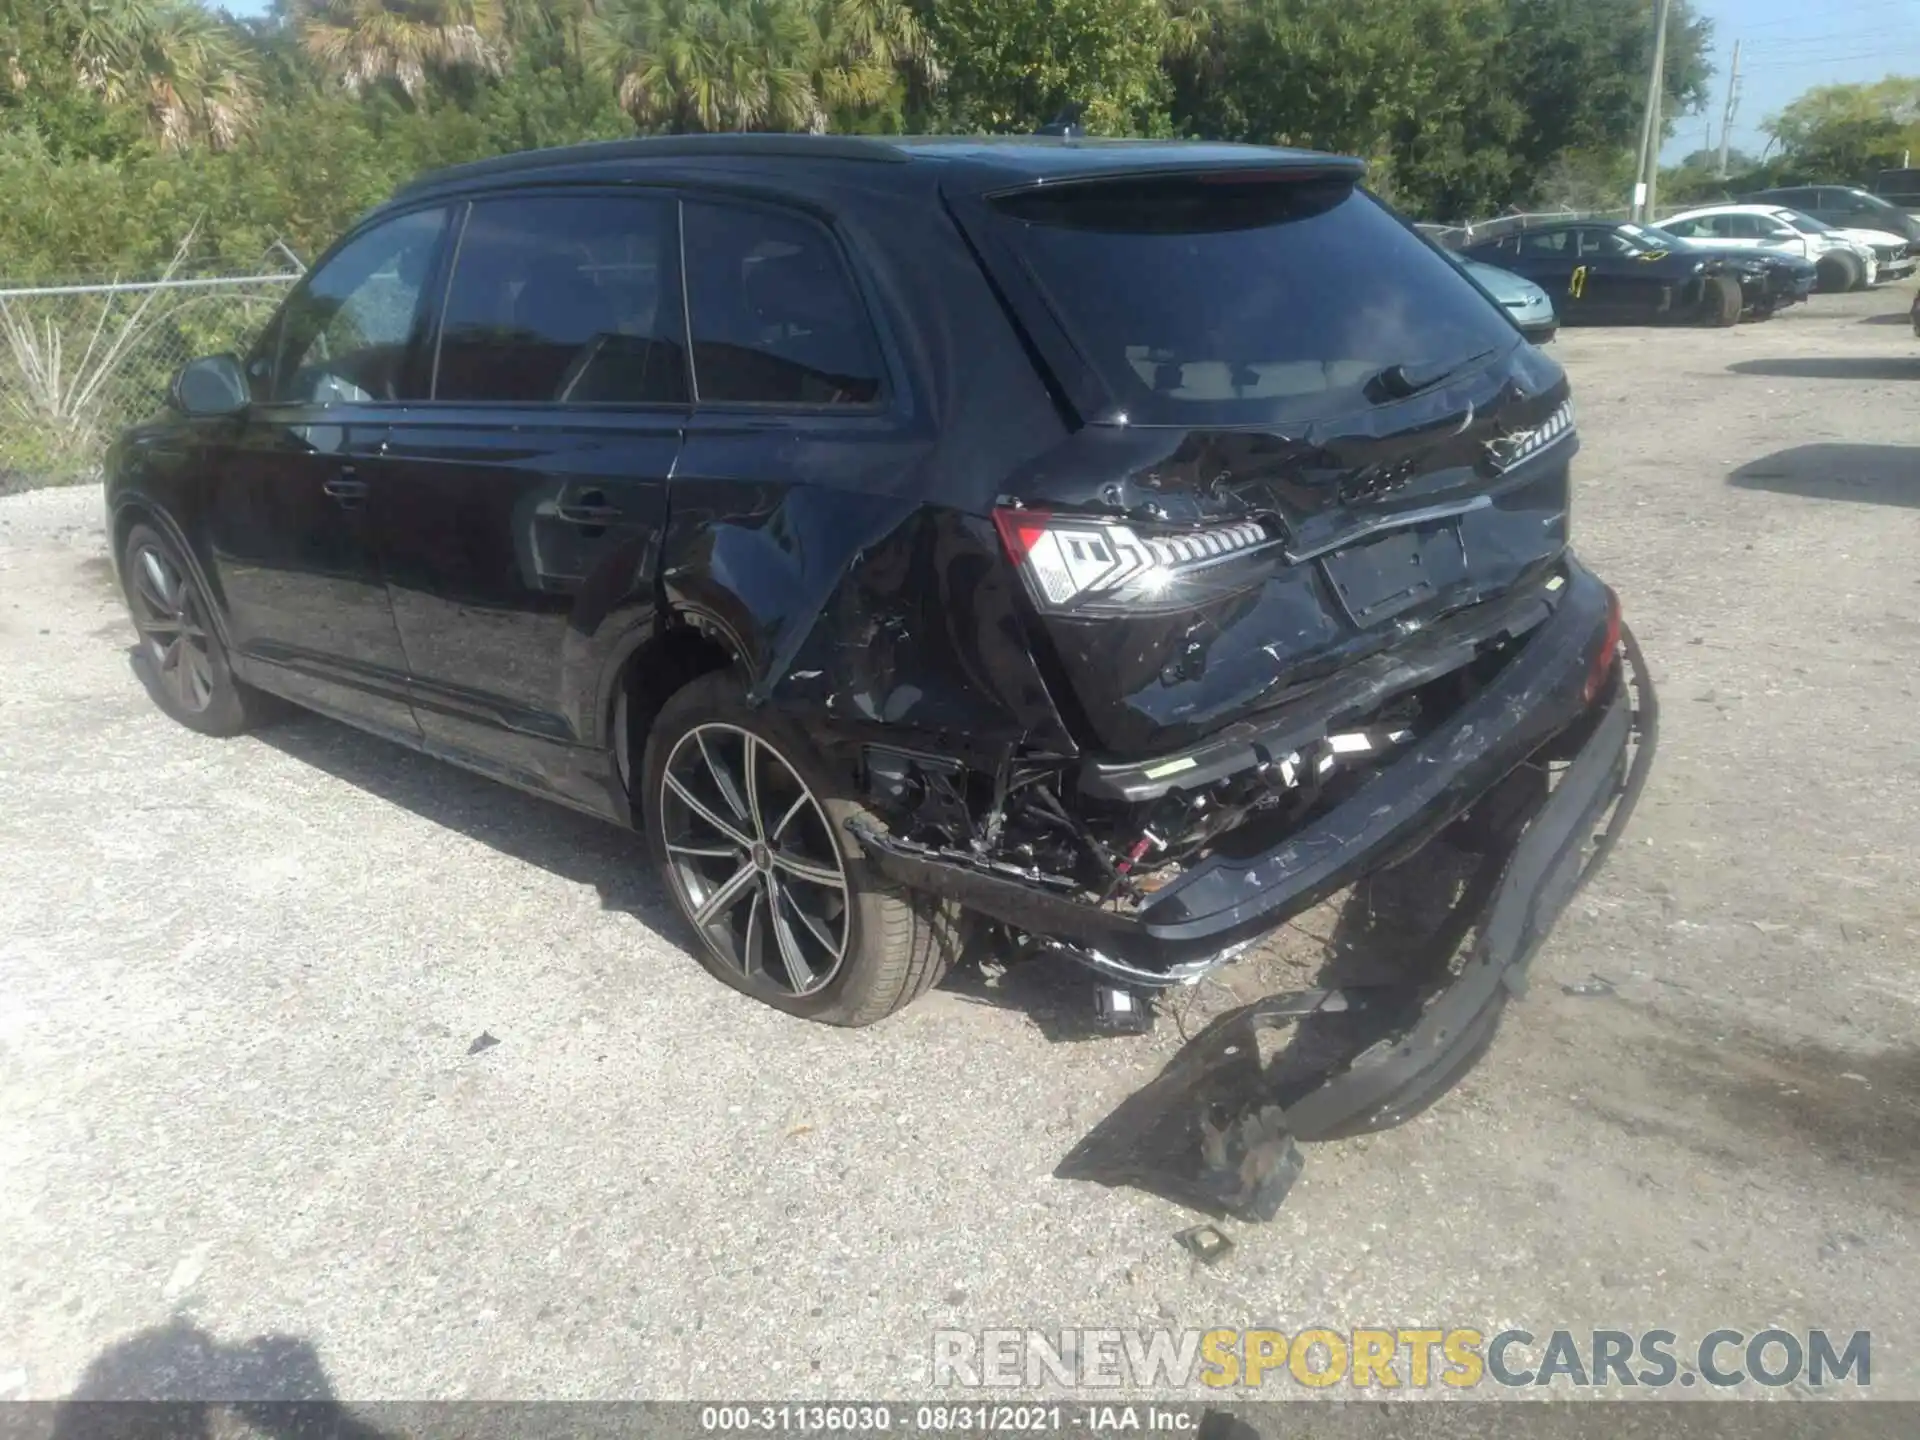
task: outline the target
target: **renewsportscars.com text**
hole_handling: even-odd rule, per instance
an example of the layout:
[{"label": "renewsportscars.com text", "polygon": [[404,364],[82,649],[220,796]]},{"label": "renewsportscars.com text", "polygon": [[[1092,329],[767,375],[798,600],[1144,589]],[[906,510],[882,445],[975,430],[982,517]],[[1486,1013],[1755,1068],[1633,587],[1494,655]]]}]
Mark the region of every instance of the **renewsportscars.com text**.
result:
[{"label": "renewsportscars.com text", "polygon": [[937,1388],[1232,1389],[1288,1385],[1372,1389],[1572,1387],[1631,1388],[1785,1386],[1867,1388],[1871,1383],[1871,1332],[1716,1329],[1690,1342],[1667,1330],[1501,1330],[1490,1335],[1476,1328],[1383,1328],[1276,1330],[1129,1330],[1109,1329],[936,1331],[932,1342],[932,1383]]}]

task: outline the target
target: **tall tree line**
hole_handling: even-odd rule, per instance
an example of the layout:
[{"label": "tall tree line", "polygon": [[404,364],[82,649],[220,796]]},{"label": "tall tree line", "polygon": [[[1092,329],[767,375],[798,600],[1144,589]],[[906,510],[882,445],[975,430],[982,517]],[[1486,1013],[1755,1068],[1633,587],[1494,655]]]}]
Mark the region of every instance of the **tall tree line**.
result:
[{"label": "tall tree line", "polygon": [[[309,251],[394,184],[419,169],[513,148],[632,133],[746,130],[1030,132],[1072,103],[1092,134],[1189,136],[1311,146],[1364,155],[1376,185],[1413,213],[1448,219],[1551,198],[1577,181],[1607,187],[1633,144],[1653,35],[1645,0],[283,0],[265,21],[236,21],[189,0],[0,0],[0,188],[32,202],[0,217],[0,275],[141,265],[165,254],[196,218],[210,259],[242,263],[277,238]],[[1708,24],[1679,0],[1668,42],[1668,114],[1679,115],[1706,99]]]}]

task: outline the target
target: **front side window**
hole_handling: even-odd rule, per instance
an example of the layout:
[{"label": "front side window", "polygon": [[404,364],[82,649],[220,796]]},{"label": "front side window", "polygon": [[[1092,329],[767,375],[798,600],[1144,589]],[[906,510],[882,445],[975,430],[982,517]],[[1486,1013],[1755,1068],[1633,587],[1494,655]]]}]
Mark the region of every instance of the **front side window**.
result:
[{"label": "front side window", "polygon": [[414,211],[369,229],[335,252],[290,298],[276,328],[264,379],[267,399],[280,403],[332,404],[406,399],[406,362],[423,288],[445,225],[444,209]]},{"label": "front side window", "polygon": [[433,393],[441,401],[568,404],[684,404],[687,398],[675,201],[669,198],[590,195],[552,195],[476,201],[459,237],[442,316]]},{"label": "front side window", "polygon": [[799,215],[763,208],[688,201],[683,209],[688,304],[698,401],[703,402],[815,406],[870,405],[883,392],[880,353],[868,316],[829,232]]}]

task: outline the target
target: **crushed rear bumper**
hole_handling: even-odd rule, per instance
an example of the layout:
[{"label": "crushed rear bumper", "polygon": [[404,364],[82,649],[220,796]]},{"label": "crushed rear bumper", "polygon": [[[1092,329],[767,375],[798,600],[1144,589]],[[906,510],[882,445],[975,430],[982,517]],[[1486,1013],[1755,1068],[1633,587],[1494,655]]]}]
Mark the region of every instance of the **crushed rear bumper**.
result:
[{"label": "crushed rear bumper", "polygon": [[1518,653],[1494,679],[1442,725],[1409,747],[1350,798],[1254,856],[1217,853],[1175,878],[1130,915],[919,852],[866,823],[854,830],[872,864],[892,882],[949,900],[1075,954],[1105,973],[1144,986],[1179,984],[1397,856],[1407,854],[1459,816],[1529,758],[1589,727],[1601,745],[1606,695],[1590,701],[1586,693],[1591,665],[1607,631],[1611,595],[1594,576],[1569,559],[1564,584],[1541,595],[1544,618],[1513,622],[1514,632],[1527,635]]}]

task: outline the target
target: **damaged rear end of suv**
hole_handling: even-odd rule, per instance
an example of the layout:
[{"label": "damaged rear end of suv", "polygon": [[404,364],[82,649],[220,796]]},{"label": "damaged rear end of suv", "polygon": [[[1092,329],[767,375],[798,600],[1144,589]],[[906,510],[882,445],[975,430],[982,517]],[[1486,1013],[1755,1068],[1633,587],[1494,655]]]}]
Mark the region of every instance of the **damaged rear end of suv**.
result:
[{"label": "damaged rear end of suv", "polygon": [[[1652,760],[1655,700],[1615,596],[1569,549],[1570,465],[1579,445],[1565,376],[1359,184],[1357,166],[1296,155],[1268,164],[1051,175],[1009,184],[962,169],[944,187],[949,208],[1071,425],[1061,441],[998,480],[989,513],[954,520],[972,539],[964,563],[1018,574],[994,635],[1059,720],[1051,736],[1025,736],[985,763],[876,742],[863,755],[869,814],[850,823],[872,863],[888,880],[996,923],[1014,944],[1088,967],[1113,985],[1139,991],[1187,983],[1232,960],[1289,918],[1383,866],[1411,863],[1443,829],[1475,837],[1484,879],[1459,900],[1466,957],[1393,993],[1387,1039],[1303,1095],[1197,1115],[1203,1192],[1233,1214],[1270,1215],[1299,1164],[1291,1142],[1388,1125],[1423,1108],[1475,1060],[1559,911],[1618,836]],[[1273,997],[1216,1037],[1218,1054],[1257,1055],[1249,1031],[1384,998],[1328,991]]]},{"label": "damaged rear end of suv", "polygon": [[[1623,826],[1653,754],[1653,697],[1615,596],[1569,549],[1570,465],[1579,445],[1565,375],[1402,221],[1360,187],[1357,164],[1289,151],[955,144],[918,150],[939,160],[939,200],[1059,423],[1058,433],[1006,469],[973,469],[852,560],[789,667],[760,692],[778,704],[810,690],[859,800],[845,822],[869,869],[900,892],[990,925],[1005,947],[1086,967],[1124,995],[1189,983],[1232,960],[1290,918],[1381,867],[1409,863],[1442,830],[1475,835],[1486,880],[1460,900],[1468,957],[1396,991],[1389,1038],[1303,1095],[1198,1115],[1202,1193],[1233,1214],[1270,1216],[1299,1162],[1291,1143],[1393,1123],[1425,1106],[1478,1057],[1542,937]],[[1382,998],[1314,991],[1249,1007],[1243,1031]],[[995,417],[955,416],[957,434]]]}]

